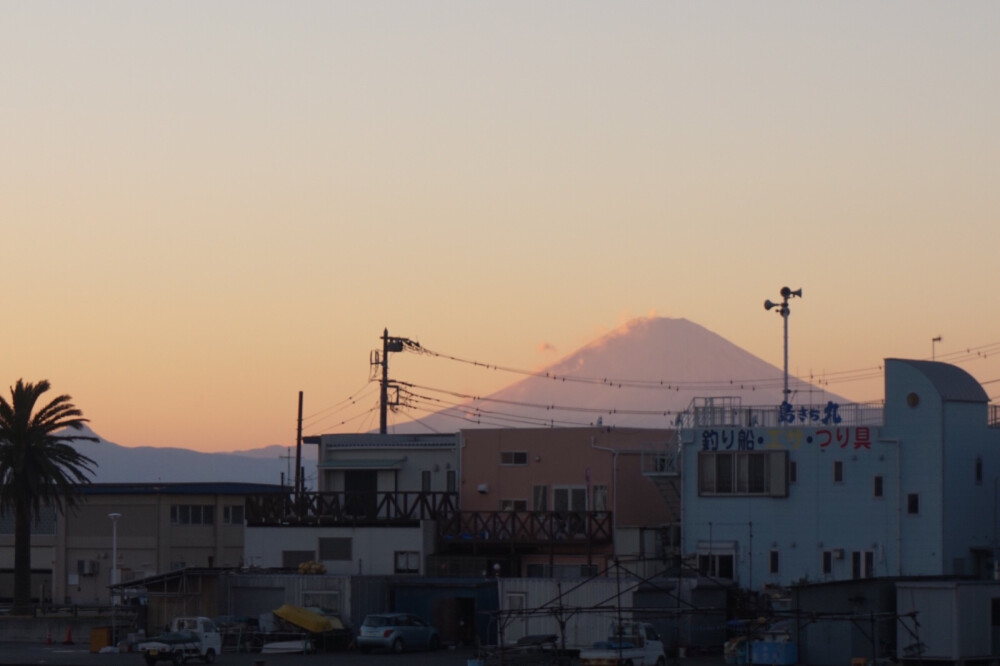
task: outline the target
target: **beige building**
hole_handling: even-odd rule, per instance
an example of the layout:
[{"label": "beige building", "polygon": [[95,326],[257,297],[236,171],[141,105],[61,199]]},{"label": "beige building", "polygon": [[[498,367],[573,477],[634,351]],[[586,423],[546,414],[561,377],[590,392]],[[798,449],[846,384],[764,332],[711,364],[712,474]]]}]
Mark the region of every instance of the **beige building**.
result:
[{"label": "beige building", "polygon": [[[35,600],[61,604],[102,605],[110,602],[109,583],[129,581],[189,567],[235,567],[243,564],[245,497],[284,492],[278,485],[243,483],[139,483],[135,484],[93,484],[82,488],[80,506],[63,516],[50,512],[35,525],[32,541],[32,596]],[[12,597],[13,577],[13,518],[7,515],[0,523],[0,599]]]},{"label": "beige building", "polygon": [[488,571],[497,566],[503,576],[552,577],[584,577],[602,573],[616,560],[624,562],[629,570],[646,576],[662,570],[675,549],[679,508],[666,501],[653,473],[665,450],[677,443],[677,434],[674,430],[583,427],[555,428],[470,429],[461,431],[460,488],[461,512],[438,527],[441,533],[436,570],[454,575]]}]

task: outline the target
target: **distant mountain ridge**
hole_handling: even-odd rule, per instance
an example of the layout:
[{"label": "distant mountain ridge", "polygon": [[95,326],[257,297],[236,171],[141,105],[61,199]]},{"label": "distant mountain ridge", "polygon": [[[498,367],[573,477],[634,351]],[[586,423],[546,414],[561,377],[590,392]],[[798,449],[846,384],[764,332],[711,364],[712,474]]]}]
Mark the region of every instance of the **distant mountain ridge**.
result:
[{"label": "distant mountain ridge", "polygon": [[[98,437],[97,442],[78,440],[72,443],[74,448],[95,461],[96,469],[91,480],[96,483],[138,483],[231,482],[281,484],[283,474],[288,475],[288,462],[279,456],[286,454],[286,447],[272,445],[252,452],[228,453],[206,453],[180,448],[136,447],[132,448],[119,445],[103,439],[89,427],[74,433]],[[315,464],[305,463],[306,473],[315,472]]]}]

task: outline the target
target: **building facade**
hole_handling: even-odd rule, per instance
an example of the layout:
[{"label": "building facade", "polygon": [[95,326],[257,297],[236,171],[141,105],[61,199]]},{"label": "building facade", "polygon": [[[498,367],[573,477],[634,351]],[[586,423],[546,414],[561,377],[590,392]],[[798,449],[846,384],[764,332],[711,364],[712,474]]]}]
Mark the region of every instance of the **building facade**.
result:
[{"label": "building facade", "polygon": [[[53,511],[46,513],[35,527],[32,539],[32,596],[42,603],[104,605],[112,601],[108,586],[114,582],[126,582],[187,567],[236,567],[243,564],[244,498],[248,495],[259,496],[279,492],[281,487],[264,484],[223,483],[141,483],[137,484],[93,484],[80,487],[80,505],[62,517]],[[12,593],[13,525],[4,523],[0,532],[0,571],[6,572],[0,596],[7,597]]]},{"label": "building facade", "polygon": [[1000,430],[984,389],[965,370],[939,362],[887,359],[885,366],[885,408],[874,410],[855,405],[786,406],[782,408],[717,410],[714,414],[687,415],[699,424],[682,431],[683,499],[683,548],[689,562],[704,575],[731,580],[743,588],[888,576],[992,576],[998,540],[998,483],[1000,479]]},{"label": "building facade", "polygon": [[442,524],[438,567],[457,573],[473,574],[499,566],[503,576],[548,577],[585,577],[602,573],[616,560],[646,576],[665,567],[671,532],[678,518],[650,478],[643,474],[643,461],[664,448],[677,435],[668,429],[562,428],[474,429],[461,431],[461,512],[451,524]]},{"label": "building facade", "polygon": [[261,498],[250,503],[246,539],[246,559],[253,566],[293,568],[306,561],[320,561],[329,574],[350,575],[426,574],[426,557],[434,552],[437,520],[457,511],[459,470],[458,435],[335,434],[304,438],[305,443],[318,445],[318,492],[289,493],[280,498]]}]

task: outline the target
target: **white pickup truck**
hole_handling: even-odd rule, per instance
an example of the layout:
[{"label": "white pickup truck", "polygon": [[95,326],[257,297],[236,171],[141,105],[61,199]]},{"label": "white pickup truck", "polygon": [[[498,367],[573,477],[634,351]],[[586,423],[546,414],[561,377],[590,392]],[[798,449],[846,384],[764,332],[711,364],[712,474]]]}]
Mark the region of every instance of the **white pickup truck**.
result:
[{"label": "white pickup truck", "polygon": [[578,661],[582,666],[664,666],[666,661],[663,643],[654,627],[647,623],[625,623],[612,625],[609,639],[595,643],[591,648],[581,650]]},{"label": "white pickup truck", "polygon": [[153,666],[158,660],[170,660],[175,665],[183,664],[187,659],[200,659],[208,664],[212,664],[221,650],[221,636],[212,620],[206,617],[178,617],[172,621],[170,631],[138,644],[137,648],[143,655],[147,664]]}]

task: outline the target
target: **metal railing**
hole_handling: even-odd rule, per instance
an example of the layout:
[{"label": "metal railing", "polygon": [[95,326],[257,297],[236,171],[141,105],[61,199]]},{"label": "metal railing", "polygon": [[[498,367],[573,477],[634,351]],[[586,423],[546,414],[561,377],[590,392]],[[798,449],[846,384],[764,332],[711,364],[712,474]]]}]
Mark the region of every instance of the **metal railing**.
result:
[{"label": "metal railing", "polygon": [[690,407],[678,416],[678,426],[685,429],[710,427],[771,428],[786,426],[809,427],[838,426],[844,427],[857,426],[879,426],[884,424],[884,401],[839,404],[829,403],[814,405],[793,405],[784,409],[780,406],[763,406],[743,407],[736,398],[725,399],[700,399],[693,401]]},{"label": "metal railing", "polygon": [[458,512],[458,494],[454,492],[305,492],[297,497],[291,493],[284,495],[255,495],[246,497],[246,519],[249,526],[298,525],[403,525],[410,526],[422,520],[443,520]]},{"label": "metal railing", "polygon": [[554,543],[603,544],[612,543],[612,512],[565,511],[529,512],[503,511],[491,512],[466,512],[462,511],[438,523],[438,536],[441,543],[446,545],[477,544],[550,544]]}]

